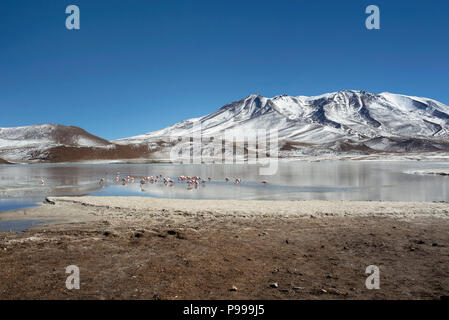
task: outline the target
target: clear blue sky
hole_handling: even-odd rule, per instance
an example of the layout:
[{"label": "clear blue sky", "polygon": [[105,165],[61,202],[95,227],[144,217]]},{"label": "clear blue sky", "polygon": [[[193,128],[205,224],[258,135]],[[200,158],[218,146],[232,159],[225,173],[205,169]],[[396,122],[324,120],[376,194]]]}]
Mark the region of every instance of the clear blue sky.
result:
[{"label": "clear blue sky", "polygon": [[[0,0],[0,127],[48,123],[56,123],[79,126],[96,135],[109,139],[131,136],[159,129],[187,118],[201,116],[214,111],[225,104],[255,93],[271,97],[279,94],[312,95],[347,89],[361,89],[378,93],[384,91],[430,97],[449,105],[449,1],[374,0],[370,1],[276,0],[208,0],[204,1],[142,0]],[[370,4],[379,5],[381,12],[381,30],[371,32],[365,28],[365,7]],[[65,7],[71,4],[79,5],[81,13],[81,30],[70,31],[65,28]]]}]

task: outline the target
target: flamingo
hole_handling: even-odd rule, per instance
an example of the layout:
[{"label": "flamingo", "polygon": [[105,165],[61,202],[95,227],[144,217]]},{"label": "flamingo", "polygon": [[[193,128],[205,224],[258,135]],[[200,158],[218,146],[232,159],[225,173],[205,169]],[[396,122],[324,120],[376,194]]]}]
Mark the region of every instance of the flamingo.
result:
[{"label": "flamingo", "polygon": [[40,185],[45,185],[45,182],[42,178],[40,181]]},{"label": "flamingo", "polygon": [[227,177],[225,179],[226,182],[229,182],[230,179]]},{"label": "flamingo", "polygon": [[265,180],[264,179],[261,183],[266,185],[267,184],[269,183]]}]

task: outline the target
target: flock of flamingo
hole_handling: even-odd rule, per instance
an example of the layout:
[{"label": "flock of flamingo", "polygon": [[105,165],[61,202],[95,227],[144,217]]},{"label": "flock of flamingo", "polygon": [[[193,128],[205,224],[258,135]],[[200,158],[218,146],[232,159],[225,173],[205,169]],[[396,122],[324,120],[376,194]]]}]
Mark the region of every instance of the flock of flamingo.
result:
[{"label": "flock of flamingo", "polygon": [[[171,178],[161,174],[156,176],[146,176],[148,177],[126,175],[128,176],[122,178],[119,171],[116,175],[112,182],[116,184],[120,183],[124,186],[131,184],[140,179],[140,185],[142,192],[144,185],[149,184],[156,184],[160,182],[167,186],[172,187],[175,185],[175,181]],[[196,176],[187,176],[181,175],[177,177],[177,183],[183,183],[187,184],[187,190],[197,189],[200,185],[205,186],[206,182],[210,182],[214,179],[211,176],[206,179]],[[103,188],[106,186],[107,180],[106,178],[100,178],[99,183]],[[240,184],[242,180],[239,178],[234,178],[234,184]],[[40,179],[40,185],[45,185],[45,179]],[[228,177],[224,179],[227,184],[232,180]],[[269,183],[265,180],[260,182],[265,185]]]}]

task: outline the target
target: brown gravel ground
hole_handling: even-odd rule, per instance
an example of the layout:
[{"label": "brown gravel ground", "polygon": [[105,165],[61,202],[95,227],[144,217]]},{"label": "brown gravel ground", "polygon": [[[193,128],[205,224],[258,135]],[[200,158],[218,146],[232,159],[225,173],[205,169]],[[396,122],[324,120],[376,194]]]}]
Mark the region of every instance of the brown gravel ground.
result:
[{"label": "brown gravel ground", "polygon": [[[417,214],[411,219],[399,218],[395,215],[332,215],[332,211],[303,215],[292,212],[277,215],[276,204],[254,201],[252,214],[246,215],[233,204],[226,207],[226,201],[203,202],[204,211],[198,210],[198,201],[171,200],[165,205],[159,200],[142,200],[140,206],[109,206],[92,198],[78,198],[74,202],[68,198],[53,198],[54,203],[0,215],[1,219],[20,219],[41,218],[52,219],[52,223],[19,233],[8,232],[0,233],[0,299],[439,299],[443,296],[449,296],[449,219],[445,218],[449,204],[415,204],[415,214],[421,210],[435,211],[435,216]],[[81,290],[68,290],[65,285],[66,278],[65,267],[76,264],[80,269]],[[365,268],[370,265],[380,266],[380,290],[367,290]],[[313,203],[305,202],[289,202],[298,207],[298,212],[303,212],[309,206],[330,205],[326,201]],[[370,202],[373,211],[392,212],[389,204]],[[350,212],[351,207],[357,208],[361,203],[337,202]],[[206,206],[215,204],[221,215]],[[258,210],[266,214],[255,215]]]}]

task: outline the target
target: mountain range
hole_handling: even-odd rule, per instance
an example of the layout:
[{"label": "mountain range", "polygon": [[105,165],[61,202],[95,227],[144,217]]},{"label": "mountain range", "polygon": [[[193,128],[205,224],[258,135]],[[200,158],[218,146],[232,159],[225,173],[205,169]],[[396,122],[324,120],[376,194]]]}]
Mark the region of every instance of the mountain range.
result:
[{"label": "mountain range", "polygon": [[86,160],[167,158],[170,149],[176,142],[175,138],[192,136],[200,128],[203,137],[213,137],[215,141],[225,138],[225,132],[233,131],[238,136],[242,137],[259,129],[277,130],[279,139],[279,156],[285,157],[316,156],[326,154],[332,155],[398,153],[449,152],[449,107],[437,101],[431,99],[388,93],[376,94],[364,91],[349,90],[309,97],[280,95],[272,98],[268,98],[254,94],[238,101],[227,104],[211,114],[199,118],[189,119],[160,130],[133,137],[109,141],[95,136],[79,128],[50,124],[10,128],[0,128],[0,158],[12,162],[56,162]]}]

